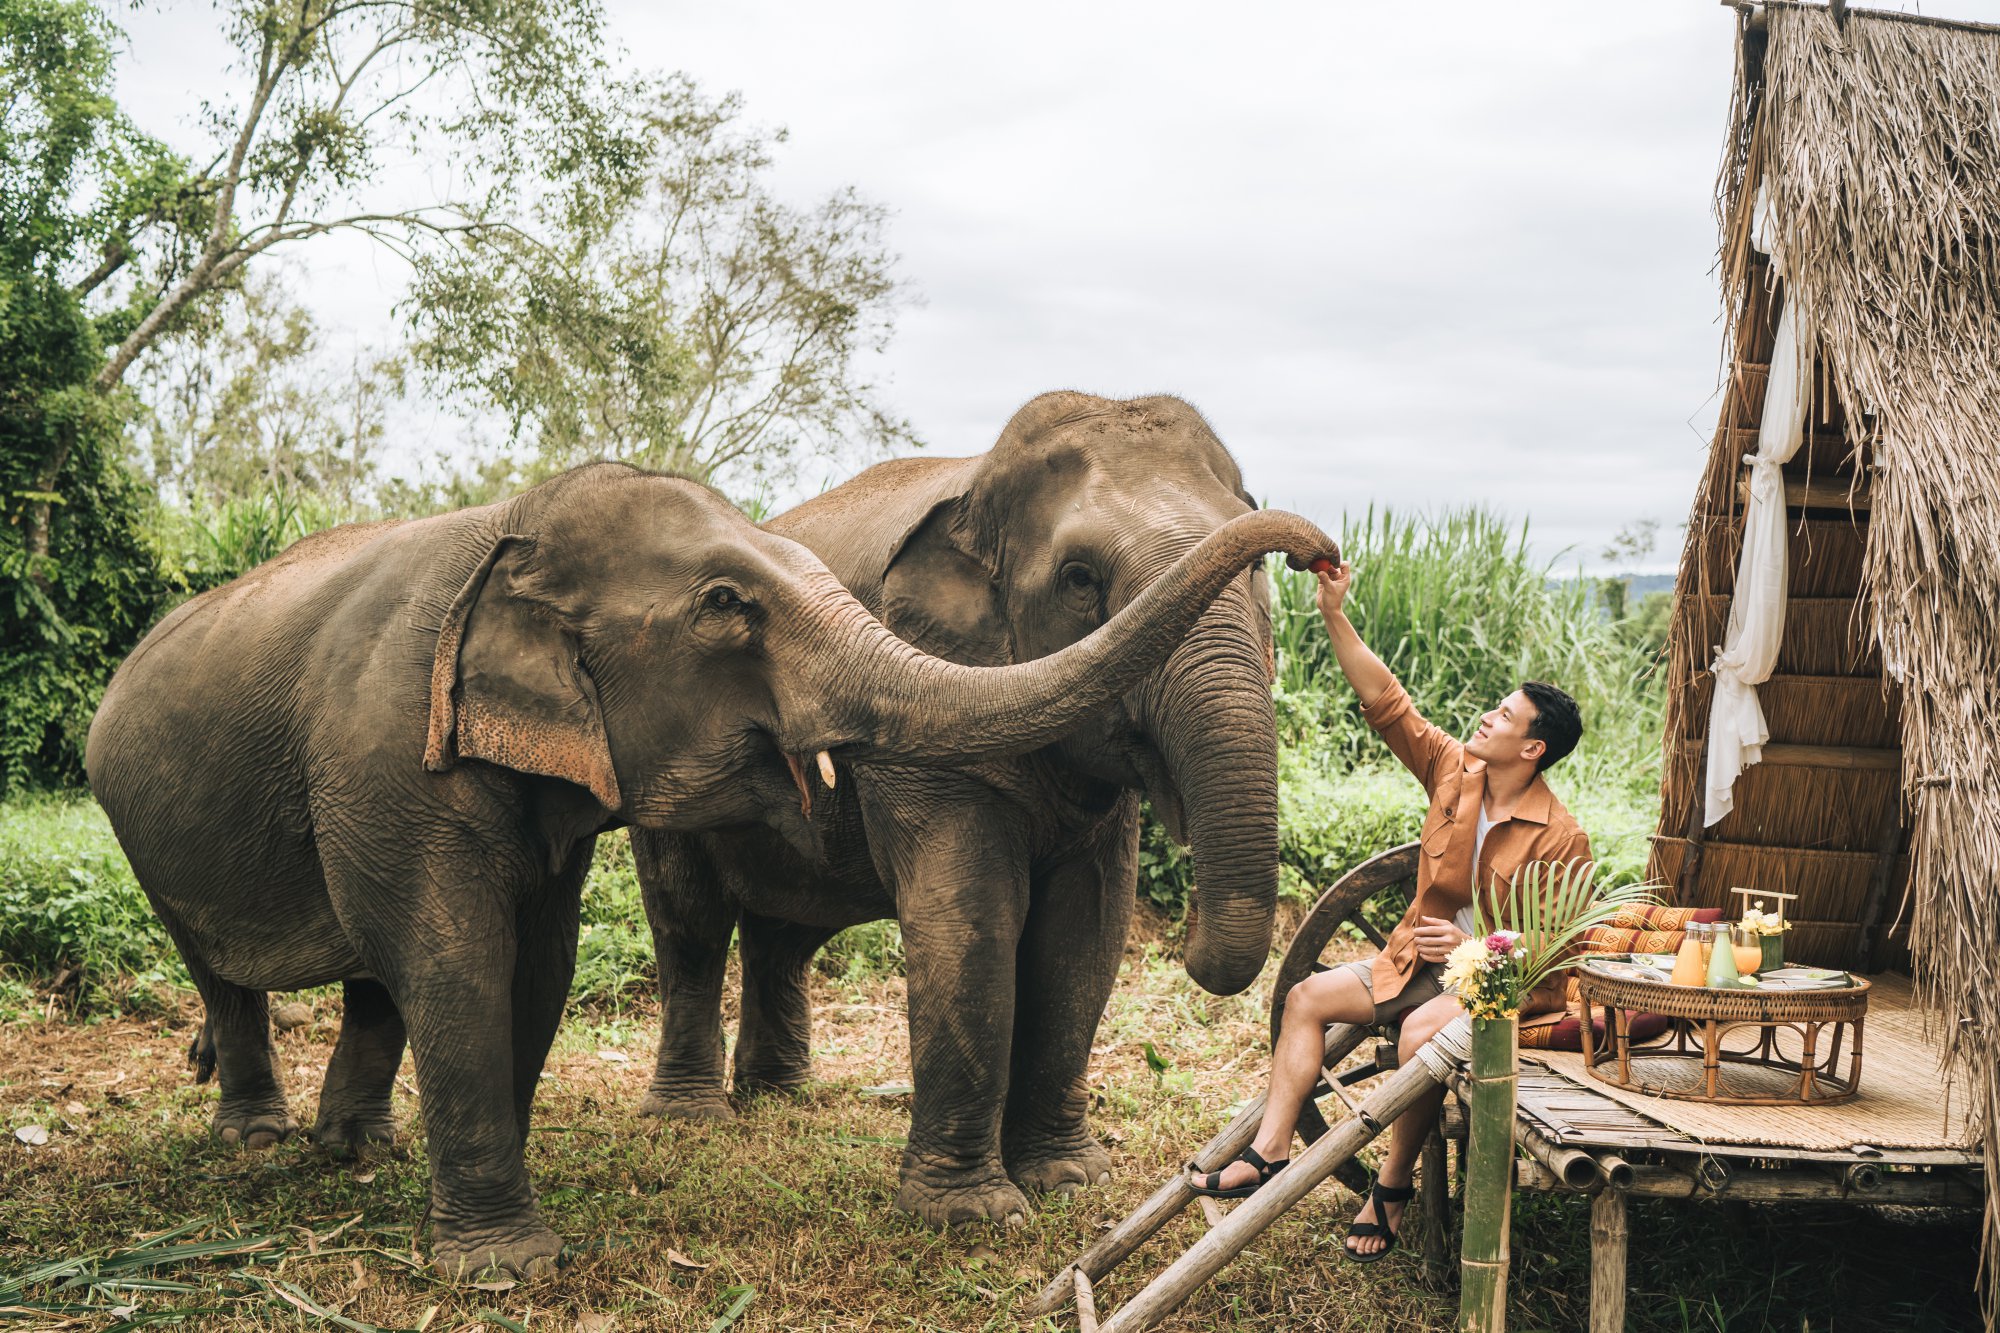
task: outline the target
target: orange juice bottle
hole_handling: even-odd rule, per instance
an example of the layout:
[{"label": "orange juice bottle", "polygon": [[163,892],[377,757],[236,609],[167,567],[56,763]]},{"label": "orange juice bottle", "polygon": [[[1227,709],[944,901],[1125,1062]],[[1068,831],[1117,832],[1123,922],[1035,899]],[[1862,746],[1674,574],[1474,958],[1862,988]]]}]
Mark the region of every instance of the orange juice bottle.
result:
[{"label": "orange juice bottle", "polygon": [[1700,923],[1689,923],[1685,930],[1683,942],[1678,950],[1671,978],[1672,983],[1678,985],[1699,986],[1705,983],[1707,967],[1703,942],[1708,928]]}]

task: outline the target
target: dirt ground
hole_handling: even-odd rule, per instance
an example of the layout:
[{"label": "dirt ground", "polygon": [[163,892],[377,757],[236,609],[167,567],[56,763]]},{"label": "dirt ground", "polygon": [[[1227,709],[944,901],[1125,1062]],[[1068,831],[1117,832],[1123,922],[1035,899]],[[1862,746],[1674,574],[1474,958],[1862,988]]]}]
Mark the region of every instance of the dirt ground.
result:
[{"label": "dirt ground", "polygon": [[[1012,1310],[1180,1164],[1260,1084],[1266,1065],[1264,995],[1205,996],[1148,940],[1135,943],[1092,1055],[1093,1125],[1114,1159],[1114,1184],[1043,1204],[1023,1228],[934,1234],[891,1209],[909,1099],[902,981],[815,979],[817,1081],[802,1097],[755,1100],[730,1124],[662,1124],[633,1116],[652,1063],[658,1010],[647,1000],[570,1014],[545,1075],[528,1157],[550,1224],[576,1248],[562,1274],[543,1282],[451,1286],[423,1265],[426,1176],[419,1109],[407,1060],[395,1100],[405,1146],[360,1161],[336,1162],[299,1139],[259,1153],[209,1143],[214,1087],[193,1085],[184,1057],[200,1012],[190,997],[156,1018],[0,1023],[0,1306],[24,1327],[420,1329],[993,1329],[1022,1327]],[[1724,1329],[1956,1328],[1967,1315],[1977,1232],[1962,1220],[1857,1218],[1857,1214],[1735,1215],[1685,1208],[1635,1209],[1633,1327]],[[1339,1234],[1357,1201],[1329,1182],[1163,1327],[1395,1330],[1451,1327],[1456,1302],[1407,1251],[1366,1269],[1339,1260]],[[1523,1200],[1515,1238],[1516,1328],[1580,1328],[1588,1298],[1583,1207]],[[276,1038],[296,1116],[307,1124],[338,1022],[338,992],[312,994],[313,1022]],[[1112,1306],[1199,1234],[1191,1213],[1121,1270],[1102,1298]]]}]

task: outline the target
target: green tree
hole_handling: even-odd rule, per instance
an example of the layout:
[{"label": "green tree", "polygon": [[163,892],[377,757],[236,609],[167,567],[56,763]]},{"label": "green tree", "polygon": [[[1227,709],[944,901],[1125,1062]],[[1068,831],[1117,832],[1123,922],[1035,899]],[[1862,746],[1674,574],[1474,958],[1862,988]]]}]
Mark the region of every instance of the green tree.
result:
[{"label": "green tree", "polygon": [[[624,198],[637,188],[643,139],[624,110],[646,94],[640,85],[612,77],[603,54],[598,6],[569,0],[237,0],[222,11],[247,84],[239,99],[221,98],[206,107],[215,153],[199,167],[157,152],[139,159],[150,171],[97,172],[96,184],[115,178],[128,205],[103,222],[43,246],[60,269],[94,265],[72,283],[78,297],[108,299],[121,311],[91,386],[103,394],[118,388],[138,357],[178,326],[201,300],[238,282],[245,265],[269,251],[342,230],[368,234],[408,257],[510,228],[530,197],[560,219]],[[45,555],[53,494],[71,445],[60,436],[49,441],[19,523],[30,559]],[[20,42],[34,11],[66,11],[104,40],[110,29],[100,15],[75,0],[7,0],[8,42]],[[397,197],[397,182],[429,176],[394,166],[451,160],[457,185],[442,197]],[[17,135],[30,166],[54,148],[32,125]],[[93,89],[112,120],[100,54]]]},{"label": "green tree", "polygon": [[[130,483],[119,458],[132,403],[126,376],[147,351],[191,325],[217,295],[238,288],[258,257],[335,231],[363,232],[409,258],[505,232],[530,213],[562,223],[629,198],[644,185],[645,131],[626,111],[652,95],[642,84],[613,77],[603,53],[598,6],[569,0],[234,0],[219,7],[243,86],[203,104],[214,153],[203,163],[173,154],[130,124],[109,93],[116,30],[90,0],[0,0],[0,488],[0,614],[7,616],[0,654],[0,788],[77,776],[83,729],[108,674],[168,595],[138,521],[147,498]],[[406,183],[435,180],[422,164],[450,160],[452,188],[407,198]]]},{"label": "green tree", "polygon": [[132,453],[162,500],[197,513],[250,496],[312,494],[338,513],[358,511],[370,499],[390,410],[403,392],[402,364],[395,356],[355,354],[344,367],[326,357],[321,333],[307,308],[297,303],[275,271],[250,279],[175,337],[164,340],[136,375],[145,411]]},{"label": "green tree", "polygon": [[114,32],[90,6],[77,0],[0,0],[0,513],[0,751],[0,794],[20,785],[74,780],[80,773],[81,741],[104,679],[155,613],[164,589],[139,522],[144,500],[119,467],[120,438],[130,407],[128,396],[97,387],[106,336],[118,337],[123,326],[116,313],[93,319],[83,299],[101,278],[65,274],[71,255],[103,246],[175,192],[182,164],[123,119],[108,94]]},{"label": "green tree", "polygon": [[499,413],[514,436],[533,439],[546,469],[597,457],[615,457],[755,490],[788,477],[805,459],[915,443],[909,424],[886,409],[864,370],[864,354],[882,349],[909,294],[893,273],[896,256],[885,245],[886,211],[847,189],[806,210],[779,203],[766,182],[772,147],[784,137],[743,126],[738,98],[709,101],[683,78],[666,85],[646,107],[646,185],[642,192],[593,212],[543,210],[534,236],[508,231],[423,257],[408,308],[416,338],[414,357],[433,385],[457,395],[472,413]]}]

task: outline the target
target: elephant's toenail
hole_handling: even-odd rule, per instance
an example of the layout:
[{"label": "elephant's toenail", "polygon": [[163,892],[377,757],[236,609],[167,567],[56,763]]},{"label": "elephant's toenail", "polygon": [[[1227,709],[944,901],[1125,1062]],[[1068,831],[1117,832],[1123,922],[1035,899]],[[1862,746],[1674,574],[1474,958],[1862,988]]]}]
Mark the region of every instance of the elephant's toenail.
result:
[{"label": "elephant's toenail", "polygon": [[1108,1184],[1111,1179],[1111,1174],[1108,1170],[1098,1173],[1095,1183],[1101,1185]]}]

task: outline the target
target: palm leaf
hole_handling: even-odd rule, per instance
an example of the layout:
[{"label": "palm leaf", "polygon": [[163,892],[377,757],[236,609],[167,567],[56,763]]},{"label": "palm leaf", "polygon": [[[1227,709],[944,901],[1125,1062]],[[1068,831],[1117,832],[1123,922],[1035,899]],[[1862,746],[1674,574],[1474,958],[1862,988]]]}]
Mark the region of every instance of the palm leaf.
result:
[{"label": "palm leaf", "polygon": [[[1521,867],[1506,889],[1505,915],[1522,938],[1526,953],[1518,967],[1521,991],[1524,996],[1549,976],[1575,965],[1578,959],[1569,952],[1586,931],[1603,924],[1628,908],[1659,903],[1657,883],[1598,884],[1595,861],[1535,862]],[[1485,919],[1485,895],[1475,895],[1474,910],[1477,933],[1483,937],[1496,927]]]}]

